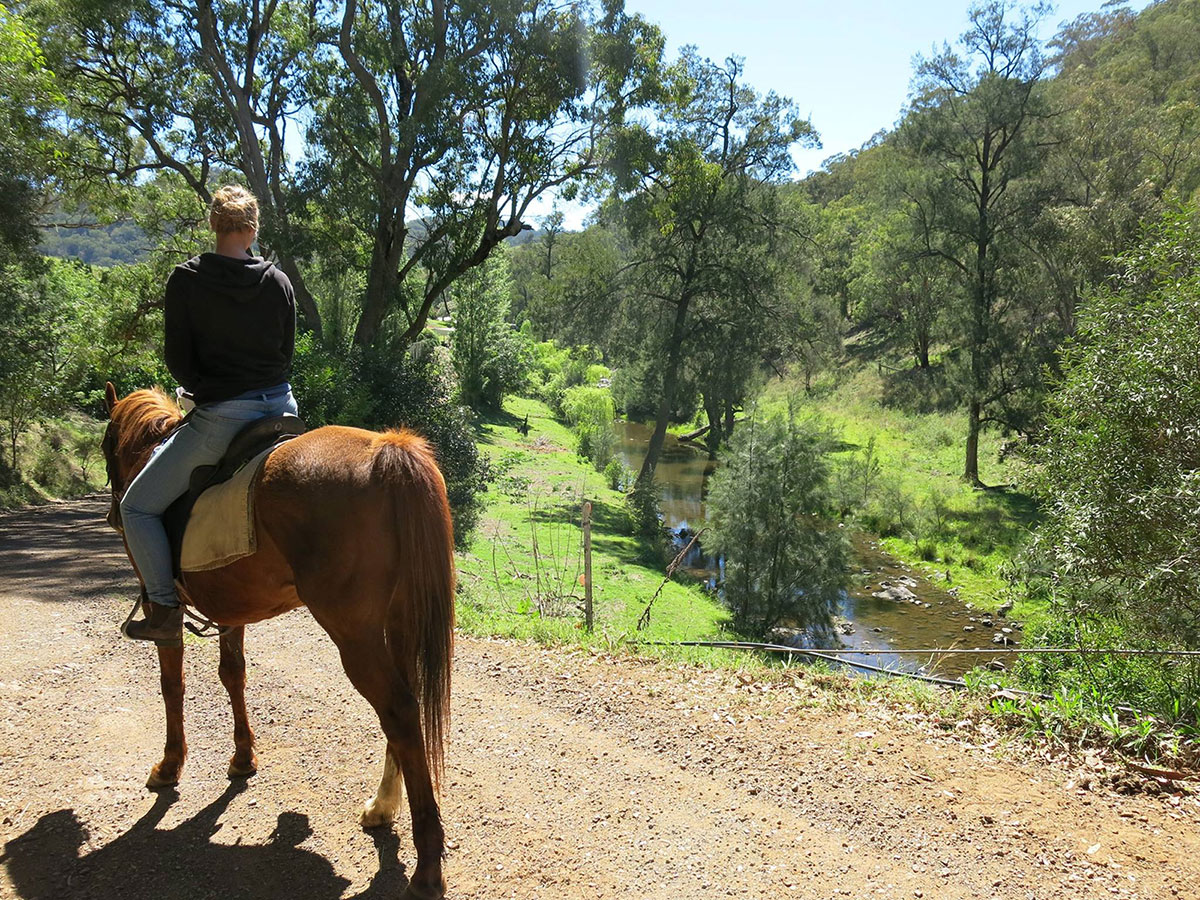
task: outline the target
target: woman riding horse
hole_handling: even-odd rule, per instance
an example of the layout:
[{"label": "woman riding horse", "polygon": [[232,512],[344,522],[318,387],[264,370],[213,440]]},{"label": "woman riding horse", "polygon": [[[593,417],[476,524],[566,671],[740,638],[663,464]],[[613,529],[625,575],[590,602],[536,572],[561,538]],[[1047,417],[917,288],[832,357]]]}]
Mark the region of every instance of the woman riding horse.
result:
[{"label": "woman riding horse", "polygon": [[294,292],[288,278],[274,264],[249,253],[258,231],[258,204],[254,195],[239,186],[226,186],[214,193],[208,220],[215,235],[215,252],[201,254],[176,267],[167,283],[164,309],[165,359],[170,372],[197,404],[191,416],[161,444],[128,488],[119,507],[130,554],[146,590],[145,618],[124,625],[125,636],[169,646],[181,642],[183,612],[175,589],[171,553],[161,516],[188,488],[192,469],[215,463],[223,456],[234,436],[252,419],[298,412],[288,381],[293,357],[295,326]]}]

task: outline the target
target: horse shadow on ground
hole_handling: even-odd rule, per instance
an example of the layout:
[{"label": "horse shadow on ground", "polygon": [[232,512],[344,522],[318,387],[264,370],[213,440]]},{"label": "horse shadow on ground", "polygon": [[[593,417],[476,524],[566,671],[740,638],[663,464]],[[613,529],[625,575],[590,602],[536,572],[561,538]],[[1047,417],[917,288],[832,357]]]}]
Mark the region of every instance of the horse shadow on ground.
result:
[{"label": "horse shadow on ground", "polygon": [[[29,830],[6,843],[0,862],[5,865],[17,896],[23,900],[120,897],[130,900],[159,900],[175,898],[236,898],[250,900],[290,900],[297,897],[331,900],[342,897],[351,882],[336,873],[326,858],[299,846],[312,832],[306,815],[283,811],[266,845],[216,843],[211,839],[222,827],[218,819],[244,785],[235,783],[210,805],[176,827],[165,830],[156,827],[178,796],[173,790],[161,792],[153,807],[126,832],[99,849],[82,854],[89,832],[71,808],[44,814]],[[398,858],[399,840],[389,828],[372,832],[381,866],[369,886],[352,900],[398,897],[409,884]]]}]

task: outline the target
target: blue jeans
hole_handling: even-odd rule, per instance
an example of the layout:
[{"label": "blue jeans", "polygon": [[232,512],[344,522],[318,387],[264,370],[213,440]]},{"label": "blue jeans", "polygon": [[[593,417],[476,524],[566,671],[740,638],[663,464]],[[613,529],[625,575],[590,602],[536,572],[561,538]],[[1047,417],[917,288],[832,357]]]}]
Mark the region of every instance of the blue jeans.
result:
[{"label": "blue jeans", "polygon": [[129,486],[120,504],[122,522],[129,551],[151,601],[169,607],[179,606],[175,588],[170,547],[161,518],[166,509],[188,490],[191,473],[197,466],[214,464],[221,459],[233,438],[247,423],[258,418],[298,413],[296,403],[288,387],[282,391],[271,389],[267,392],[198,407],[187,422],[155,449],[149,461]]}]

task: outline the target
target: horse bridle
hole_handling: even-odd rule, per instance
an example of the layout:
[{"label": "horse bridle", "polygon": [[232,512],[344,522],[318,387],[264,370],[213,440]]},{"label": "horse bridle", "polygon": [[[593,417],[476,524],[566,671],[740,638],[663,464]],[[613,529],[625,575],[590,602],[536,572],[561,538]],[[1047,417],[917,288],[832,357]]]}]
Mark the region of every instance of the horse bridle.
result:
[{"label": "horse bridle", "polygon": [[105,460],[106,472],[106,481],[111,487],[111,506],[106,518],[107,523],[120,534],[124,534],[123,523],[121,517],[120,504],[124,491],[119,485],[115,454],[115,439],[113,435],[113,423],[110,421],[106,428],[101,444],[101,449]]}]

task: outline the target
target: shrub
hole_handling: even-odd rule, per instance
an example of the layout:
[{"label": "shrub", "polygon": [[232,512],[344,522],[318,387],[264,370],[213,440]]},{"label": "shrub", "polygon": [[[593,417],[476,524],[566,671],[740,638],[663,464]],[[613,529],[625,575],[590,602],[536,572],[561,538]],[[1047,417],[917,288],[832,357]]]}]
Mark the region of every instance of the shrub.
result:
[{"label": "shrub", "polygon": [[621,462],[621,460],[614,457],[608,462],[603,471],[603,476],[610,489],[617,491],[625,491],[633,482],[636,474]]},{"label": "shrub", "polygon": [[568,389],[563,393],[562,408],[568,422],[577,434],[579,454],[591,460],[597,470],[602,471],[611,459],[615,442],[613,427],[615,412],[611,394],[607,389],[580,385]]},{"label": "shrub", "polygon": [[596,386],[602,376],[597,375],[594,382],[589,380],[589,375],[601,371],[608,372],[606,368],[598,364],[601,355],[598,350],[587,345],[571,348],[559,348],[552,340],[535,346],[535,362],[539,369],[538,378],[540,385],[536,393],[559,415],[565,415],[564,401],[567,390],[573,387],[585,385]]},{"label": "shrub", "polygon": [[830,508],[828,455],[832,444],[829,434],[810,423],[798,420],[791,408],[787,414],[761,418],[753,416],[734,433],[726,462],[712,477],[709,496],[709,517],[714,536],[714,549],[726,557],[725,600],[732,610],[734,627],[743,634],[761,636],[783,623],[821,630],[829,628],[831,612],[846,580],[847,548],[843,533],[825,520]]}]

